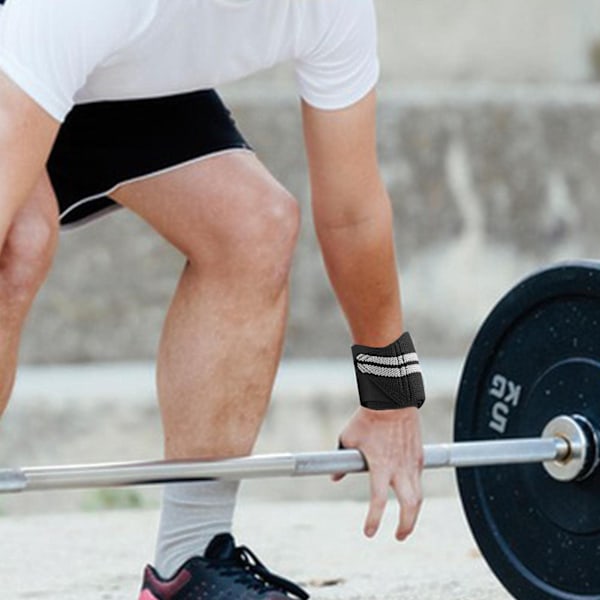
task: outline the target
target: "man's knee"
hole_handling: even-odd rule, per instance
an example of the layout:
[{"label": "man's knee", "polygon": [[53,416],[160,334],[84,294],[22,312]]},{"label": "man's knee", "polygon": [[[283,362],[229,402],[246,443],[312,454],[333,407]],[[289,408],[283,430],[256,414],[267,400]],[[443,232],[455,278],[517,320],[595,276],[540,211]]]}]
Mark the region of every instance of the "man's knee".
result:
[{"label": "man's knee", "polygon": [[272,188],[268,190],[255,192],[259,195],[259,205],[255,213],[247,216],[240,215],[240,219],[237,225],[241,244],[236,250],[247,255],[249,263],[259,269],[280,269],[286,277],[289,270],[298,235],[300,219],[298,205],[294,197],[283,188]]},{"label": "man's knee", "polygon": [[18,213],[6,237],[0,256],[0,276],[3,290],[15,301],[28,300],[35,294],[45,279],[51,266],[57,243],[58,235],[58,219],[55,210],[37,210],[33,205],[25,208]]},{"label": "man's knee", "polygon": [[209,261],[216,270],[227,276],[252,280],[258,285],[280,288],[287,283],[291,262],[299,231],[300,218],[298,205],[294,197],[282,187],[273,185],[259,187],[246,193],[256,196],[247,204],[253,208],[247,211],[239,211],[220,227],[216,234],[213,252],[209,253]]}]

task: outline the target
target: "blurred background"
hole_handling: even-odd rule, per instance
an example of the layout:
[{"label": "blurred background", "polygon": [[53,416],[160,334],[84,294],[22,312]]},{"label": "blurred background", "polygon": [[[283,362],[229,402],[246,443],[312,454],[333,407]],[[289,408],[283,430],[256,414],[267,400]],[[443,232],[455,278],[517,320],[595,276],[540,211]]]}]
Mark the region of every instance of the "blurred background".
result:
[{"label": "blurred background", "polygon": [[[464,0],[460,4],[449,0],[375,0],[379,16],[382,73],[379,89],[380,161],[395,206],[396,238],[407,325],[416,341],[424,364],[430,400],[422,411],[425,441],[450,440],[453,399],[462,361],[479,324],[495,303],[514,283],[535,269],[560,260],[595,256],[599,253],[597,197],[600,183],[600,0]],[[92,224],[64,233],[51,276],[33,308],[22,346],[21,368],[12,403],[0,427],[0,463],[14,465],[156,458],[162,452],[153,381],[153,362],[164,314],[184,259],[134,216],[121,210]],[[350,339],[325,276],[311,224],[308,183],[295,85],[289,67],[281,67],[221,90],[241,128],[267,166],[296,195],[302,207],[304,223],[293,272],[291,314],[284,360],[258,452],[333,449],[339,431],[357,403],[349,350]],[[8,513],[32,510],[154,505],[157,491],[130,490],[0,498],[0,510]],[[365,496],[361,477],[333,486],[325,481],[250,483],[243,489],[251,497],[329,498]],[[427,493],[443,494],[452,492],[452,472],[426,475]],[[208,390],[198,390],[198,402]]]}]

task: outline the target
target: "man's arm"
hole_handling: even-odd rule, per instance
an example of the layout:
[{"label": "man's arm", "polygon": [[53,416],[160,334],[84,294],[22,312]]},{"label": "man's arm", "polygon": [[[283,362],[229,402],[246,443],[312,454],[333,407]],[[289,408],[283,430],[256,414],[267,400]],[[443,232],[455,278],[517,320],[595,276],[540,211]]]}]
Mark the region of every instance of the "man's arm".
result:
[{"label": "man's arm", "polygon": [[[379,172],[376,149],[376,95],[372,91],[366,98],[348,108],[336,111],[322,111],[303,102],[303,123],[310,170],[315,227],[331,282],[347,319],[355,343],[367,346],[382,347],[396,340],[403,331],[402,312],[394,249],[391,205]],[[396,536],[403,540],[414,528],[421,501],[420,477],[423,458],[418,414],[416,408],[376,411],[360,407],[340,437],[344,447],[360,449],[368,460],[371,483],[371,502],[365,525],[365,534],[372,537],[378,529],[385,506],[389,487],[393,489],[401,505],[401,513]]]},{"label": "man's arm", "polygon": [[42,173],[54,139],[60,124],[47,113],[5,75],[0,70],[0,250],[3,246],[6,235],[17,211],[30,196]]}]

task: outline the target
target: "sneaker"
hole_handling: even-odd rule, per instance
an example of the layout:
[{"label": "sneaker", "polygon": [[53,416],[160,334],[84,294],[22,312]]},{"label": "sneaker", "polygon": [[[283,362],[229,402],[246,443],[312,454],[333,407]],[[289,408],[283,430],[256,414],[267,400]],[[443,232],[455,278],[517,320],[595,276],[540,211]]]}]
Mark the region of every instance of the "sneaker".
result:
[{"label": "sneaker", "polygon": [[221,534],[212,539],[203,557],[194,557],[187,561],[171,579],[165,580],[160,577],[152,566],[146,566],[141,594],[138,600],[287,600],[292,599],[305,600],[310,597],[305,591],[295,584],[270,572],[249,549],[243,546],[236,547],[233,537],[228,534]]}]

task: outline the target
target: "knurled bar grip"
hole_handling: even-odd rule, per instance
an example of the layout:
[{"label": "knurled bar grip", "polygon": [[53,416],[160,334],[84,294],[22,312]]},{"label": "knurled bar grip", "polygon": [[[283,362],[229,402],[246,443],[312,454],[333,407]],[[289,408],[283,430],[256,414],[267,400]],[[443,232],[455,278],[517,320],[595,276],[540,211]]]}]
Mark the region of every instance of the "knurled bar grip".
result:
[{"label": "knurled bar grip", "polygon": [[[0,469],[0,493],[11,493],[25,491],[63,489],[130,486],[208,479],[225,479],[234,480],[250,478],[301,476],[364,472],[368,466],[359,450],[337,450],[339,451],[257,455],[248,457],[211,461],[170,461],[136,462],[44,467],[30,467],[7,469]],[[571,452],[571,446],[567,440],[561,437],[547,438],[531,438],[495,441],[483,441],[430,445],[424,446],[424,467],[428,469],[446,467],[469,467],[508,464],[559,461],[567,459]]]}]

